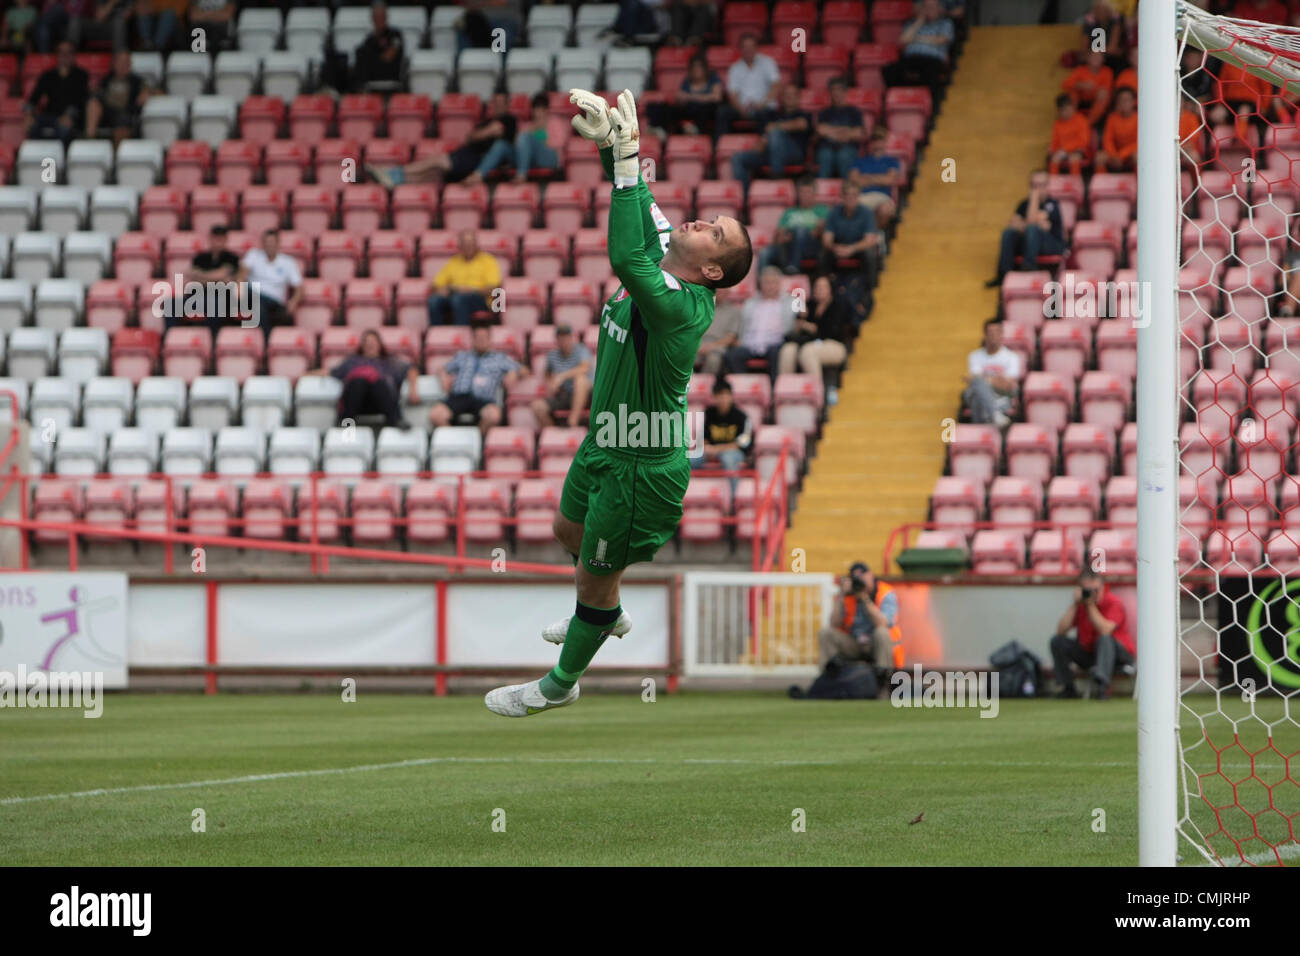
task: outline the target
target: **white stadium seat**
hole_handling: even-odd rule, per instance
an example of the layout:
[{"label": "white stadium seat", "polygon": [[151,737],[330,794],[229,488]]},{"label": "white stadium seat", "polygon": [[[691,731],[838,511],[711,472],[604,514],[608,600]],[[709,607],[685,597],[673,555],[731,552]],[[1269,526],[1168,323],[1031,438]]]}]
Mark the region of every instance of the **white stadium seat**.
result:
[{"label": "white stadium seat", "polygon": [[89,191],[83,187],[50,185],[40,190],[40,207],[41,231],[61,236],[83,229],[87,219],[89,210]]},{"label": "white stadium seat", "polygon": [[67,153],[66,182],[71,185],[91,188],[105,184],[110,177],[114,162],[113,145],[106,140],[74,140]]},{"label": "white stadium seat", "polygon": [[431,455],[430,470],[435,472],[452,473],[466,473],[478,469],[482,448],[482,433],[478,428],[471,426],[446,426],[434,429]]},{"label": "white stadium seat", "polygon": [[57,434],[76,425],[81,412],[81,384],[73,379],[58,377],[41,377],[33,383],[29,403],[32,429],[45,430],[52,426]]},{"label": "white stadium seat", "polygon": [[226,376],[198,376],[191,382],[189,394],[189,422],[192,426],[205,428],[214,433],[234,423],[239,405],[239,386],[234,378]]},{"label": "white stadium seat", "polygon": [[258,429],[232,426],[221,429],[217,435],[214,457],[214,470],[221,475],[252,475],[264,471],[267,440],[266,435]]},{"label": "white stadium seat", "polygon": [[256,52],[226,50],[217,54],[214,72],[214,93],[240,102],[253,93],[260,78],[261,58]]},{"label": "white stadium seat", "polygon": [[275,375],[262,376],[251,376],[245,380],[242,393],[241,420],[244,426],[256,429],[266,435],[287,424],[293,406],[292,387],[287,377]]},{"label": "white stadium seat", "polygon": [[65,151],[62,142],[55,140],[34,140],[30,139],[21,143],[18,149],[15,168],[18,185],[41,187],[64,181]]},{"label": "white stadium seat", "polygon": [[109,473],[118,476],[137,476],[153,474],[158,470],[160,437],[151,430],[135,427],[117,429],[111,434],[107,456],[107,469]]},{"label": "white stadium seat", "polygon": [[56,338],[54,330],[47,328],[17,328],[10,333],[7,350],[8,368],[11,377],[22,379],[30,383],[41,377],[51,375],[56,353]]},{"label": "white stadium seat", "polygon": [[133,229],[138,211],[139,191],[133,187],[104,185],[92,189],[90,201],[90,231],[103,233],[115,239],[122,234]]},{"label": "white stadium seat", "polygon": [[[455,50],[445,48],[429,50],[408,50],[408,74],[411,93],[427,96],[434,100],[441,98],[448,90],[455,72]],[[435,14],[441,10],[450,8],[437,8]]]},{"label": "white stadium seat", "polygon": [[136,391],[135,410],[136,424],[161,434],[179,425],[185,414],[187,392],[185,382],[178,377],[166,376],[150,376],[141,380]]},{"label": "white stadium seat", "polygon": [[91,429],[74,427],[57,432],[54,453],[54,472],[61,476],[92,476],[103,471],[106,441],[106,436]]},{"label": "white stadium seat", "polygon": [[408,474],[426,470],[426,462],[428,454],[428,435],[424,432],[412,429],[408,430],[385,426],[380,432],[375,455],[375,470],[382,473],[395,474]]},{"label": "white stadium seat", "polygon": [[191,139],[204,142],[215,148],[222,142],[231,137],[235,129],[238,109],[236,101],[228,96],[211,95],[196,97],[191,104],[190,115]]},{"label": "white stadium seat", "polygon": [[[288,102],[297,96],[305,83],[309,70],[309,64],[306,54],[292,50],[269,53],[262,60],[262,82],[265,95],[279,98]],[[304,12],[303,8],[295,8],[291,14]]]},{"label": "white stadium seat", "polygon": [[161,471],[166,474],[179,475],[198,475],[208,472],[211,466],[212,435],[207,429],[191,427],[172,428],[163,435],[161,457]]},{"label": "white stadium seat", "polygon": [[[45,279],[37,284],[34,299],[34,318],[37,326],[58,331],[71,330],[83,312],[85,288],[77,279]],[[103,334],[103,330],[81,330],[86,331],[98,331]]]},{"label": "white stadium seat", "polygon": [[16,279],[23,279],[33,284],[57,274],[60,268],[61,244],[59,235],[43,232],[24,232],[14,238],[10,256],[12,276]]},{"label": "white stadium seat", "polygon": [[172,52],[166,62],[165,86],[168,93],[173,96],[179,96],[186,100],[192,100],[206,92],[212,73],[212,58],[206,53],[195,53],[186,51]]},{"label": "white stadium seat", "polygon": [[268,470],[272,473],[304,478],[316,469],[320,451],[320,434],[313,428],[292,427],[278,429],[271,434],[267,455]]},{"label": "white stadium seat", "polygon": [[74,232],[65,236],[63,243],[63,276],[88,286],[108,275],[112,261],[113,238],[103,232]]},{"label": "white stadium seat", "polygon": [[33,230],[37,224],[38,212],[38,192],[34,186],[1,186],[0,191],[0,232],[6,235],[15,235],[21,232]]},{"label": "white stadium seat", "polygon": [[156,184],[164,167],[164,155],[163,144],[157,141],[142,139],[130,139],[121,141],[117,150],[117,178],[119,186],[130,187],[140,191]]},{"label": "white stadium seat", "polygon": [[[182,138],[188,122],[188,101],[183,97],[172,95],[160,95],[148,99],[141,110],[141,125],[143,139],[155,141],[163,150],[177,140]],[[121,157],[119,152],[119,171],[121,167]],[[122,182],[120,171],[118,182]]]},{"label": "white stadium seat", "polygon": [[0,279],[0,333],[5,333],[26,324],[32,313],[34,290],[33,283],[24,279]]},{"label": "white stadium seat", "polygon": [[277,45],[283,26],[283,14],[277,9],[246,8],[239,11],[236,30],[240,50],[255,54],[264,54],[273,51]]},{"label": "white stadium seat", "polygon": [[332,427],[326,431],[321,458],[321,470],[330,474],[359,474],[372,470],[375,444],[374,432],[366,427]]},{"label": "white stadium seat", "polygon": [[[106,330],[99,328],[68,328],[60,335],[58,356],[60,375],[84,383],[104,373],[107,369],[109,354],[109,338]],[[78,287],[77,291],[79,295],[82,290]]]},{"label": "white stadium seat", "polygon": [[489,99],[495,90],[502,67],[503,56],[489,49],[467,48],[460,53],[457,63],[457,73],[460,91],[464,93],[477,95],[484,100]]},{"label": "white stadium seat", "polygon": [[83,425],[108,434],[126,426],[130,420],[134,397],[132,385],[129,378],[102,376],[93,378],[85,383],[82,402]]},{"label": "white stadium seat", "polygon": [[313,428],[320,432],[334,424],[338,417],[337,406],[342,390],[341,382],[331,376],[307,375],[300,378],[295,387],[295,421],[300,426]]}]

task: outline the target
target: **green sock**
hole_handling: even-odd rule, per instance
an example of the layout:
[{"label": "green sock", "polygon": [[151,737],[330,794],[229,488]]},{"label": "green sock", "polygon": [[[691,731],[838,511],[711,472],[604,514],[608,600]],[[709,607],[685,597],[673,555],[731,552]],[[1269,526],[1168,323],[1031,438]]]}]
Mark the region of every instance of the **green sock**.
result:
[{"label": "green sock", "polygon": [[611,628],[617,621],[621,613],[621,606],[610,609],[593,608],[578,602],[574,614],[571,618],[558,664],[540,681],[540,692],[549,700],[557,700],[567,695],[586,669],[608,636]]}]

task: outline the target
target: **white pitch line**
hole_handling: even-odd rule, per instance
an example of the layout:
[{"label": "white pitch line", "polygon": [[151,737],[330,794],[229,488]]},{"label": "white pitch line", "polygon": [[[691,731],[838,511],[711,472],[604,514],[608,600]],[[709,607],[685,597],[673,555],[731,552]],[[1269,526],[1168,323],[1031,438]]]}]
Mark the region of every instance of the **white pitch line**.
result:
[{"label": "white pitch line", "polygon": [[[61,793],[1,798],[0,806],[125,794],[245,784],[317,776],[339,775],[442,764],[548,764],[679,765],[822,766],[851,766],[874,762],[920,767],[978,766],[1003,767],[1079,768],[1080,764],[1063,764],[999,761],[903,761],[886,754],[865,761],[757,760],[718,758],[684,758],[669,760],[654,758],[610,758],[442,757],[419,758],[380,764],[357,765],[349,767],[279,772],[194,781],[106,788]],[[1129,763],[1098,763],[1089,766],[1104,767],[1126,767]]]}]

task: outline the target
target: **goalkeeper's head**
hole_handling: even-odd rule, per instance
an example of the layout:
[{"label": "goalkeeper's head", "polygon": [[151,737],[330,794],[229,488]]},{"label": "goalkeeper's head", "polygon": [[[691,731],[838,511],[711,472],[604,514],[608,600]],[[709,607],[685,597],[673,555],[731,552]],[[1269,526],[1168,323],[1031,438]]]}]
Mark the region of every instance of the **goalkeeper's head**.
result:
[{"label": "goalkeeper's head", "polygon": [[717,216],[711,221],[697,220],[681,224],[670,233],[669,245],[662,264],[665,270],[687,281],[715,289],[727,288],[737,285],[747,276],[751,268],[753,256],[752,244],[745,226],[733,217]]}]

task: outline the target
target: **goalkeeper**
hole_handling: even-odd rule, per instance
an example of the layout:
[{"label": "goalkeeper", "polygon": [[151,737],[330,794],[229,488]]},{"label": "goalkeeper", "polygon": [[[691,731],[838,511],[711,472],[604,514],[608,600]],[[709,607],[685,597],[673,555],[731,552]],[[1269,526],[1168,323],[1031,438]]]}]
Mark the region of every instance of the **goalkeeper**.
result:
[{"label": "goalkeeper", "polygon": [[711,222],[693,221],[672,229],[640,175],[638,123],[633,95],[625,89],[613,110],[597,94],[574,89],[570,99],[581,110],[572,122],[578,134],[598,144],[607,175],[614,180],[607,237],[611,266],[621,285],[602,310],[591,405],[591,428],[568,471],[554,528],[556,536],[576,561],[576,614],[545,629],[544,639],[563,645],[558,665],[539,680],[492,689],[485,697],[487,708],[502,716],[521,717],[575,702],[579,696],[578,680],[610,633],[624,636],[632,625],[620,607],[619,580],[632,563],[649,561],[676,531],[690,474],[685,437],[686,395],[696,353],[714,317],[714,290],[738,284],[750,271],[753,247],[742,223],[722,215]]}]

